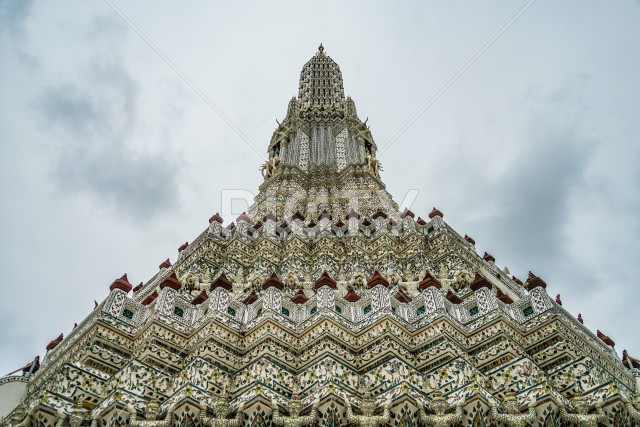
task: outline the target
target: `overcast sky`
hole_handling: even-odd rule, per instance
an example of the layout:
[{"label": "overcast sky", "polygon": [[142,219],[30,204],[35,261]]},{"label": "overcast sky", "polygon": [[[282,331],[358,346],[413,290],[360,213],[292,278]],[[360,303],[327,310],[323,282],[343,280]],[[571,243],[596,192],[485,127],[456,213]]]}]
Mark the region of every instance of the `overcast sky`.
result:
[{"label": "overcast sky", "polygon": [[[46,343],[79,322],[108,294],[108,285],[126,271],[133,284],[151,278],[164,258],[175,260],[178,246],[197,237],[215,211],[225,211],[220,194],[225,189],[256,191],[262,179],[258,167],[264,160],[104,1],[0,0],[0,317],[0,376],[43,354]],[[616,341],[619,354],[624,347],[640,358],[638,323],[640,260],[640,48],[640,1],[536,1],[381,156],[383,179],[398,203],[411,188],[419,191],[411,210],[424,217],[436,205],[456,231],[475,237],[480,255],[486,250],[523,280],[530,269],[547,281],[550,295],[562,294],[563,306],[576,316],[580,311],[588,328],[601,330]],[[385,145],[527,2],[523,1],[450,2],[187,2],[118,0],[115,4],[264,153],[277,122],[285,116],[288,99],[297,94],[299,71],[321,43],[342,69],[346,93],[354,97],[361,119],[367,118],[379,148]]]}]

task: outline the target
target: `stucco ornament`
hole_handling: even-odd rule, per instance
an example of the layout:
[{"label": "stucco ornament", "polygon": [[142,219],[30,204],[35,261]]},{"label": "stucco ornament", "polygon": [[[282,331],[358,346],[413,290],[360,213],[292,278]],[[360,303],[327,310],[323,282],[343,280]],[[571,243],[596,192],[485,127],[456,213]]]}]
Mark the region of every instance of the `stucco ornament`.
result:
[{"label": "stucco ornament", "polygon": [[425,425],[439,427],[447,427],[462,421],[464,401],[459,401],[456,405],[455,412],[450,414],[446,413],[450,406],[449,404],[440,391],[437,390],[433,392],[431,402],[427,404],[427,408],[436,413],[434,414],[427,414],[425,410],[424,404],[420,401],[417,402],[419,410],[418,411],[420,422]]},{"label": "stucco ornament", "polygon": [[273,411],[272,418],[274,424],[278,426],[295,427],[309,426],[314,424],[319,418],[318,408],[320,403],[318,398],[315,400],[309,415],[301,416],[300,414],[304,407],[304,402],[300,400],[299,385],[298,381],[294,380],[292,389],[292,396],[286,406],[290,416],[284,416],[280,415],[279,408],[276,401],[272,399],[272,407]]},{"label": "stucco ornament", "polygon": [[5,425],[12,427],[25,427],[29,425],[32,419],[32,413],[26,411],[24,402],[21,402],[17,408],[13,412],[10,418],[4,420]]},{"label": "stucco ornament", "polygon": [[640,393],[636,393],[631,401],[625,396],[621,397],[626,405],[627,410],[631,419],[636,421],[640,421]]},{"label": "stucco ornament", "polygon": [[280,164],[280,157],[276,155],[267,161],[262,165],[260,169],[262,174],[264,178],[268,178],[272,177],[276,173],[278,165]]},{"label": "stucco ornament", "polygon": [[[84,408],[81,399],[77,399],[73,407],[69,416],[69,427],[80,427],[85,419],[89,417],[89,412]],[[56,424],[56,427],[63,427],[66,419],[66,415],[64,412],[60,411],[58,415],[59,418]],[[97,420],[92,421],[92,426],[97,425]]]},{"label": "stucco ornament", "polygon": [[498,405],[494,402],[491,403],[491,414],[495,421],[500,422],[511,427],[524,427],[534,422],[536,417],[536,413],[535,409],[536,401],[535,399],[529,403],[527,414],[520,414],[520,405],[514,394],[510,393],[505,396],[502,405],[503,412],[499,412]]},{"label": "stucco ornament", "polygon": [[129,420],[129,425],[135,427],[170,427],[172,423],[174,407],[170,406],[164,419],[160,420],[157,419],[161,411],[160,405],[155,397],[150,400],[145,409],[145,420],[138,420],[137,413],[133,408],[130,408],[132,414]]},{"label": "stucco ornament", "polygon": [[455,271],[453,279],[451,285],[455,290],[459,290],[469,285],[473,281],[473,277],[470,271],[463,268]]},{"label": "stucco ornament", "polygon": [[207,417],[207,408],[205,404],[201,405],[200,418],[200,423],[205,426],[214,427],[238,427],[242,425],[243,420],[244,402],[240,403],[235,418],[229,419],[226,417],[232,412],[231,409],[228,398],[228,389],[226,385],[223,388],[221,398],[214,403],[212,410],[214,414],[214,417]]},{"label": "stucco ornament", "polygon": [[372,155],[368,154],[365,157],[367,164],[368,167],[371,173],[373,173],[376,177],[380,178],[380,172],[382,169],[381,162]]},{"label": "stucco ornament", "polygon": [[602,402],[598,401],[595,406],[596,412],[592,414],[589,414],[589,403],[583,396],[577,396],[571,399],[572,405],[576,413],[568,413],[564,404],[560,403],[559,405],[561,417],[566,421],[574,424],[580,427],[597,427],[599,423],[606,421],[606,415],[602,409]]},{"label": "stucco ornament", "polygon": [[362,415],[354,415],[349,399],[345,395],[344,402],[346,409],[346,414],[348,423],[358,426],[369,427],[375,427],[389,423],[390,419],[390,410],[392,402],[389,398],[385,403],[383,411],[383,414],[378,416],[374,415],[377,405],[364,381],[360,380],[359,390],[363,397],[362,398],[360,404],[360,410],[362,411]]}]

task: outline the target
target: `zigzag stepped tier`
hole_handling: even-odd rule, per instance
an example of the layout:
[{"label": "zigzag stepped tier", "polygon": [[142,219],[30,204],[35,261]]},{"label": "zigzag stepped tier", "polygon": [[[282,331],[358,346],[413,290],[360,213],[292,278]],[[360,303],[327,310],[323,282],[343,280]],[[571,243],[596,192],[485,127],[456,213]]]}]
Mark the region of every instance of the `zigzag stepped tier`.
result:
[{"label": "zigzag stepped tier", "polygon": [[531,272],[524,283],[496,266],[494,256],[477,254],[473,238],[455,233],[435,207],[425,221],[408,210],[400,212],[380,181],[375,144],[366,124],[358,119],[353,101],[344,96],[340,69],[321,48],[301,72],[299,96],[290,102],[287,115],[272,137],[261,192],[252,208],[225,227],[218,213],[209,219],[209,226],[190,244],[183,244],[173,265],[167,258],[153,278],[134,288],[125,275],[111,284],[109,296],[70,335],[52,340],[41,365],[25,366],[25,376],[2,377],[0,384],[24,384],[24,401],[12,410],[5,423],[14,426],[40,425],[162,426],[375,425],[412,426],[420,424],[478,426],[640,425],[640,399],[628,400],[639,389],[640,363],[626,354],[621,362],[610,338],[600,333],[596,336],[547,294],[545,281]]}]

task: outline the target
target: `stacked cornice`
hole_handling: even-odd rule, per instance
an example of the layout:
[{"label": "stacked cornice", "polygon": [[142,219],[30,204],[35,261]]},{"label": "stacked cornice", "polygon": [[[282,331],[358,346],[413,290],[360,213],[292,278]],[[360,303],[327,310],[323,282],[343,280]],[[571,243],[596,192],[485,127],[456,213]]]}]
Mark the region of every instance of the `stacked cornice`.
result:
[{"label": "stacked cornice", "polygon": [[[421,224],[407,214],[397,226],[361,217],[350,235],[329,227],[322,232],[303,224],[297,233],[260,229],[278,218],[261,218],[262,227],[252,227],[258,222],[245,216],[230,230],[215,220],[201,236],[182,250],[174,264],[164,262],[161,271],[131,297],[122,286],[113,286],[109,297],[46,357],[40,370],[29,382],[29,408],[54,422],[58,410],[70,413],[78,396],[87,402],[86,416],[108,420],[117,413],[124,421],[134,409],[142,413],[152,397],[160,398],[162,411],[172,407],[176,421],[190,416],[187,409],[197,404],[213,407],[229,381],[233,409],[244,403],[243,411],[253,420],[272,398],[285,407],[293,380],[300,381],[303,406],[309,409],[313,401],[320,398],[319,414],[326,416],[334,406],[346,411],[337,396],[348,395],[356,403],[360,395],[357,382],[366,380],[379,405],[391,398],[391,414],[401,414],[405,404],[417,411],[419,401],[428,400],[435,387],[452,402],[475,400],[487,411],[508,391],[515,391],[520,402],[539,401],[539,412],[560,414],[555,402],[570,404],[566,397],[582,393],[593,403],[600,399],[607,401],[606,411],[616,417],[621,393],[632,394],[633,378],[610,349],[551,299],[541,285],[528,291],[475,252],[473,245],[452,231],[439,215]],[[291,283],[285,265],[290,261],[286,248],[295,248],[296,256],[310,264],[317,263],[308,257],[340,258],[351,252],[368,262],[353,265],[352,272],[325,270],[297,274]],[[456,267],[461,265],[487,282],[476,290],[454,283]],[[413,259],[410,253],[421,253],[422,264],[411,270],[401,263]],[[211,277],[205,287],[189,278],[195,273]],[[498,288],[514,301],[508,305],[496,298]],[[350,288],[359,297],[354,303],[343,299]],[[462,302],[454,304],[445,297],[452,291]],[[263,265],[251,268],[254,259],[263,259]],[[143,304],[155,292],[153,302]],[[252,293],[257,298],[246,303]],[[208,259],[213,253],[219,261]]]}]

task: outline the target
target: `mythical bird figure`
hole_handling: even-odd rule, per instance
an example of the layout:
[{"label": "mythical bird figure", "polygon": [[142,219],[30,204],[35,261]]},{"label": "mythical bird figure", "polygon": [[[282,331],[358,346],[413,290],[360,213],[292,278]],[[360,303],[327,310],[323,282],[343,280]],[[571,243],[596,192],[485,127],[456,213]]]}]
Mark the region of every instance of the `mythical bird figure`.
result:
[{"label": "mythical bird figure", "polygon": [[147,405],[145,409],[145,420],[138,420],[137,414],[136,410],[132,410],[132,414],[129,420],[129,425],[133,427],[169,427],[172,425],[173,413],[175,409],[173,405],[168,408],[167,413],[164,420],[157,420],[157,418],[160,413],[160,406],[156,398],[152,398]]},{"label": "mythical bird figure", "polygon": [[387,400],[384,407],[383,414],[379,416],[374,415],[376,408],[375,402],[372,398],[370,392],[368,391],[364,391],[360,406],[363,415],[354,415],[352,409],[350,402],[347,397],[344,398],[344,402],[346,409],[346,414],[348,423],[358,426],[367,427],[375,427],[389,423],[390,419],[390,414],[391,400]]},{"label": "mythical bird figure", "polygon": [[377,159],[373,156],[369,154],[368,153],[365,157],[366,161],[370,171],[377,177],[379,178],[380,177],[379,173],[382,169],[382,167],[379,160]]},{"label": "mythical bird figure", "polygon": [[299,389],[299,383],[296,378],[294,380],[292,389],[292,397],[287,403],[287,409],[290,415],[288,417],[280,415],[278,406],[275,400],[272,400],[272,407],[273,411],[272,418],[273,422],[276,426],[293,427],[300,427],[312,425],[318,420],[319,416],[318,410],[319,404],[319,399],[315,400],[310,414],[306,416],[301,416],[300,413],[304,406],[303,402],[300,400]]},{"label": "mythical bird figure", "polygon": [[218,401],[217,400],[213,407],[214,417],[208,417],[206,414],[207,410],[205,405],[201,405],[200,418],[200,423],[205,426],[214,427],[237,427],[242,426],[244,406],[244,402],[240,403],[235,418],[228,419],[227,417],[231,412],[231,408],[228,399],[228,391],[226,386],[222,390],[222,395]]},{"label": "mythical bird figure", "polygon": [[574,414],[568,413],[564,404],[560,403],[559,405],[561,417],[566,421],[581,427],[597,427],[599,422],[606,422],[606,415],[601,407],[602,405],[601,401],[598,401],[595,406],[596,412],[593,414],[588,414],[590,405],[584,397],[580,396],[575,396],[571,401],[576,413]]},{"label": "mythical bird figure", "polygon": [[536,402],[535,398],[528,406],[528,411],[525,415],[520,413],[520,405],[514,394],[510,393],[505,396],[505,397],[502,403],[502,407],[505,413],[500,413],[495,402],[492,402],[491,407],[491,411],[493,419],[506,425],[512,427],[524,427],[534,422],[536,417],[536,413],[535,408]]},{"label": "mythical bird figure", "polygon": [[623,396],[622,399],[626,406],[628,412],[631,419],[636,421],[640,421],[640,393],[636,393],[633,400],[629,400],[626,396]]},{"label": "mythical bird figure", "polygon": [[276,172],[278,166],[280,162],[280,158],[277,154],[263,164],[260,169],[264,178],[269,178],[273,176]]},{"label": "mythical bird figure", "polygon": [[433,396],[430,403],[427,405],[429,409],[435,412],[435,414],[426,414],[423,403],[418,401],[418,409],[419,418],[422,424],[435,426],[436,427],[447,427],[457,423],[461,423],[462,421],[464,401],[460,401],[456,405],[455,413],[449,414],[446,413],[449,408],[449,404],[440,391],[437,390],[433,392]]}]

